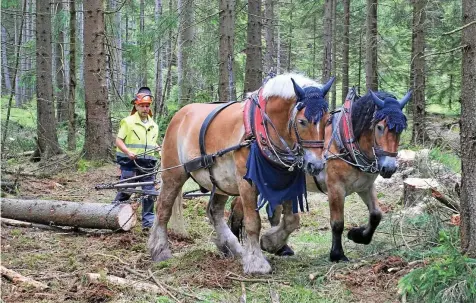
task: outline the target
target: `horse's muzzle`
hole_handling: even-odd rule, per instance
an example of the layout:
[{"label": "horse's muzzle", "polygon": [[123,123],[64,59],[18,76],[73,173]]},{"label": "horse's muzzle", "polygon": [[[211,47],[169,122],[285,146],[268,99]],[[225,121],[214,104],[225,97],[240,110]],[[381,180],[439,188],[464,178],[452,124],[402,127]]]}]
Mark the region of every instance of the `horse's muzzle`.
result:
[{"label": "horse's muzzle", "polygon": [[324,169],[324,162],[321,160],[317,160],[317,161],[305,163],[305,172],[311,175],[316,176]]},{"label": "horse's muzzle", "polygon": [[394,174],[397,169],[396,158],[394,157],[384,156],[379,158],[378,162],[379,162],[380,171],[380,175],[384,178],[389,178]]}]

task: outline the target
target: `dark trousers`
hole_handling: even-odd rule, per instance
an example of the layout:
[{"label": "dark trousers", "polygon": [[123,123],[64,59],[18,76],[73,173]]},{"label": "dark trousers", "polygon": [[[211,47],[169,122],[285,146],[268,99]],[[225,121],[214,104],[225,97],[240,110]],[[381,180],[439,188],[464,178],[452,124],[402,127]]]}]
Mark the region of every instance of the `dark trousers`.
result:
[{"label": "dark trousers", "polygon": [[[155,196],[146,196],[142,198],[142,227],[152,227],[154,220],[154,208]],[[135,176],[145,174],[139,171],[125,169],[121,168],[121,180],[130,178]],[[130,198],[131,194],[118,192],[115,198],[114,202],[119,201],[124,201]],[[130,182],[146,182],[155,180],[155,175],[153,174]],[[155,190],[154,185],[146,185],[141,187],[144,190]]]}]

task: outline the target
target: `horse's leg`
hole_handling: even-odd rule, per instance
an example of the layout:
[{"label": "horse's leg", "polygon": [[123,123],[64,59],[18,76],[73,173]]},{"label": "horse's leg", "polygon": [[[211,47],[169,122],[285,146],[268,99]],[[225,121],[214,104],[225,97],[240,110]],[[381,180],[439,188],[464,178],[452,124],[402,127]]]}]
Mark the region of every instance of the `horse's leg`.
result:
[{"label": "horse's leg", "polygon": [[271,266],[265,258],[260,247],[259,238],[261,227],[261,222],[259,213],[256,209],[257,207],[257,190],[246,181],[242,179],[239,182],[239,189],[241,198],[243,203],[244,223],[246,232],[245,247],[245,251],[242,258],[244,273],[257,274],[265,274],[271,272]]},{"label": "horse's leg", "polygon": [[360,192],[358,193],[361,198],[366,204],[368,208],[369,212],[369,220],[368,224],[359,227],[353,228],[348,232],[348,238],[356,243],[363,244],[368,244],[371,242],[373,235],[381,220],[382,214],[378,206],[378,201],[375,188],[373,184],[372,187],[366,191]]},{"label": "horse's leg", "polygon": [[240,196],[236,196],[233,200],[231,204],[231,211],[230,215],[228,219],[228,223],[233,234],[237,237],[239,241],[242,241],[242,234],[241,234],[243,226],[243,217],[244,219],[243,206],[242,201]]},{"label": "horse's leg", "polygon": [[172,257],[171,252],[169,248],[168,241],[167,224],[171,216],[174,202],[182,187],[188,177],[183,169],[176,169],[174,172],[170,171],[162,173],[162,184],[160,193],[158,198],[156,211],[157,213],[157,217],[153,225],[148,241],[148,248],[153,261],[162,261]]},{"label": "horse's leg", "polygon": [[234,235],[226,223],[224,216],[224,210],[226,202],[228,197],[226,196],[215,194],[213,198],[210,201],[207,208],[207,214],[209,219],[211,223],[214,227],[217,234],[217,238],[216,242],[218,249],[227,255],[238,256],[242,256],[243,252],[243,249],[238,240]]},{"label": "horse's leg", "polygon": [[[300,218],[298,214],[294,214],[292,210],[292,201],[285,201],[281,207],[276,208],[272,218],[269,219],[273,227],[264,233],[261,238],[261,247],[262,249],[280,256],[287,256],[294,255],[294,251],[287,245],[287,241],[291,233],[299,227]],[[281,212],[284,215],[281,221]],[[274,225],[274,227],[272,223],[278,223]]]},{"label": "horse's leg", "polygon": [[328,196],[330,211],[330,221],[332,233],[332,245],[330,253],[330,261],[336,262],[343,261],[348,261],[348,258],[345,256],[342,245],[342,235],[344,228],[344,207],[345,193],[343,189],[333,184],[328,182]]}]

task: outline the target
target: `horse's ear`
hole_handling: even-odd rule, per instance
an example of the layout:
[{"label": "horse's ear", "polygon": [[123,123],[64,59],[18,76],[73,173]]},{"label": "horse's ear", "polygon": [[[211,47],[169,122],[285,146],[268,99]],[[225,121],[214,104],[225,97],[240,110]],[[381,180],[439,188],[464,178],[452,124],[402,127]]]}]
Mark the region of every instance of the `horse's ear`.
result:
[{"label": "horse's ear", "polygon": [[369,90],[370,93],[373,100],[375,104],[376,105],[380,108],[383,108],[384,106],[384,101],[379,98],[372,90]]},{"label": "horse's ear", "polygon": [[331,77],[329,81],[321,88],[322,95],[325,96],[330,89],[335,79],[335,77]]},{"label": "horse's ear", "polygon": [[400,100],[399,101],[401,109],[405,108],[404,107],[410,99],[412,94],[412,90],[411,90]]},{"label": "horse's ear", "polygon": [[297,99],[297,101],[304,99],[305,95],[305,93],[303,89],[295,82],[293,78],[291,78],[292,84],[293,82],[294,89]]}]

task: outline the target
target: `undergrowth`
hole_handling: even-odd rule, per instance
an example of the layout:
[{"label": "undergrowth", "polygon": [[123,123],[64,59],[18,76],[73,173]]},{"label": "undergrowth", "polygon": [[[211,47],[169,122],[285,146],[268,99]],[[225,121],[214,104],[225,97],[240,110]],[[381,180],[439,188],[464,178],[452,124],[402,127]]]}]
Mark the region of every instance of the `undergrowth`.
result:
[{"label": "undergrowth", "polygon": [[453,228],[439,231],[439,244],[431,250],[420,253],[422,258],[426,260],[428,265],[424,267],[416,269],[412,271],[399,280],[399,290],[402,294],[407,296],[407,301],[412,302],[476,302],[476,260],[462,255],[458,249],[459,245],[458,228]]}]

